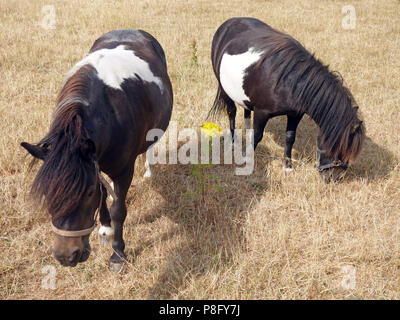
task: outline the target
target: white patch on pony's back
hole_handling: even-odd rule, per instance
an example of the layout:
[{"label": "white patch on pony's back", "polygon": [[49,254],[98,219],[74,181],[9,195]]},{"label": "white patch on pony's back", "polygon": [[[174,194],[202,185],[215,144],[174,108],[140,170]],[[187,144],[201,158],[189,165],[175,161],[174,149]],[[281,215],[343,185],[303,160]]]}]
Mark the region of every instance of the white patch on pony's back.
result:
[{"label": "white patch on pony's back", "polygon": [[233,101],[241,105],[247,109],[246,104],[245,106],[244,101],[250,101],[249,97],[245,93],[243,87],[244,78],[245,74],[245,70],[251,65],[255,63],[260,59],[262,52],[257,52],[251,47],[248,51],[237,55],[230,55],[226,53],[222,57],[220,68],[220,81],[222,86],[224,90]]},{"label": "white patch on pony's back", "polygon": [[163,87],[161,79],[155,76],[150,69],[149,64],[135,55],[134,51],[125,49],[125,45],[121,45],[112,49],[100,49],[89,54],[74,66],[68,73],[66,80],[70,77],[82,67],[89,64],[96,69],[98,77],[107,85],[115,89],[122,90],[121,85],[125,79],[138,79],[138,75],[143,81],[156,83],[155,84],[159,87],[161,92],[163,92]]}]

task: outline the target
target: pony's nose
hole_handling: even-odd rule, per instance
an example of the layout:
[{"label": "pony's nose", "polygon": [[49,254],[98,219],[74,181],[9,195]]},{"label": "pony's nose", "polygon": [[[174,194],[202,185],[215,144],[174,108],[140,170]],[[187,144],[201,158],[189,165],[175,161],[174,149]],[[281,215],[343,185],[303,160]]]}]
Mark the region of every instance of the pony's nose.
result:
[{"label": "pony's nose", "polygon": [[68,262],[72,265],[76,265],[79,261],[80,257],[80,250],[79,248],[75,248],[72,252],[68,258]]},{"label": "pony's nose", "polygon": [[79,261],[81,256],[81,252],[79,248],[75,247],[67,253],[63,253],[56,251],[58,250],[53,249],[53,255],[56,260],[59,261],[61,265],[66,266],[76,266]]},{"label": "pony's nose", "polygon": [[321,175],[322,179],[325,183],[329,183],[331,179],[331,175],[330,172],[326,171],[322,171],[324,172],[320,172],[320,177]]}]

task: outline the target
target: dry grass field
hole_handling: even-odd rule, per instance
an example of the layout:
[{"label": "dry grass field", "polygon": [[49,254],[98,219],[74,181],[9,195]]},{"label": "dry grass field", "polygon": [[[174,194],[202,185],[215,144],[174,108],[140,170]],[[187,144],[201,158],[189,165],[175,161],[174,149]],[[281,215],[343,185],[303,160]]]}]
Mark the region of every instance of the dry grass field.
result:
[{"label": "dry grass field", "polygon": [[[175,1],[153,0],[110,1],[0,0],[0,299],[400,299],[400,1],[356,0],[344,1],[184,0]],[[172,118],[180,128],[199,128],[215,98],[216,82],[210,60],[211,40],[218,26],[227,19],[236,16],[256,17],[293,36],[333,70],[340,72],[359,105],[367,131],[367,139],[360,157],[354,162],[343,181],[325,185],[314,168],[317,126],[307,117],[300,124],[294,150],[295,173],[289,175],[284,173],[281,166],[286,118],[275,118],[268,123],[264,137],[256,152],[256,168],[251,176],[234,176],[233,166],[218,165],[207,169],[209,176],[218,177],[219,188],[208,187],[204,203],[195,194],[198,182],[189,165],[156,165],[153,179],[144,179],[143,156],[136,164],[135,176],[127,197],[128,215],[125,225],[126,254],[129,260],[125,272],[116,275],[108,269],[112,247],[100,247],[95,231],[91,236],[92,253],[88,261],[73,268],[62,267],[51,256],[52,235],[49,214],[31,204],[28,193],[38,167],[28,171],[30,159],[19,145],[21,141],[37,142],[48,130],[57,95],[67,71],[87,53],[96,38],[113,29],[141,28],[158,38],[166,53],[170,77],[174,88],[174,108]],[[354,30],[342,29],[342,6],[353,5],[356,11],[356,25]],[[55,267],[55,290],[47,289],[42,285],[48,264]],[[55,29],[46,29],[44,5],[53,5],[55,10]],[[226,115],[214,120],[223,128],[229,127]],[[237,126],[243,128],[242,112],[238,112]]]}]

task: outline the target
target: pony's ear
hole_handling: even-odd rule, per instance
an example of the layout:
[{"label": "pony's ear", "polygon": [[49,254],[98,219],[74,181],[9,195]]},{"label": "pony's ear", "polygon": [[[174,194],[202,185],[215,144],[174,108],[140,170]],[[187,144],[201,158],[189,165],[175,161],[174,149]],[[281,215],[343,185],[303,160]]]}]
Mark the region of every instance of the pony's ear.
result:
[{"label": "pony's ear", "polygon": [[362,120],[357,120],[352,126],[351,133],[355,133],[361,126],[363,122]]},{"label": "pony's ear", "polygon": [[24,149],[25,149],[34,157],[39,159],[44,160],[48,152],[48,148],[46,147],[35,145],[30,144],[26,142],[22,142],[21,145]]},{"label": "pony's ear", "polygon": [[81,152],[86,156],[91,157],[94,153],[95,155],[96,150],[95,143],[90,139],[85,139],[81,144]]}]

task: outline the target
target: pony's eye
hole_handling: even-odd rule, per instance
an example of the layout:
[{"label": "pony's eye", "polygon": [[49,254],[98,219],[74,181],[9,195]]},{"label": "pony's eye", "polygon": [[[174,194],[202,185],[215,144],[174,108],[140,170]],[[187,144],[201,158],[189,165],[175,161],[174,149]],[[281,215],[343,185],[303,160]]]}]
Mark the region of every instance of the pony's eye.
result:
[{"label": "pony's eye", "polygon": [[92,197],[94,193],[94,189],[92,188],[91,187],[88,191],[87,195],[88,197]]}]

